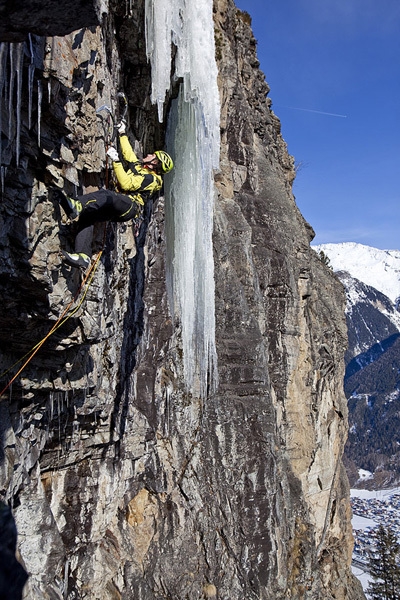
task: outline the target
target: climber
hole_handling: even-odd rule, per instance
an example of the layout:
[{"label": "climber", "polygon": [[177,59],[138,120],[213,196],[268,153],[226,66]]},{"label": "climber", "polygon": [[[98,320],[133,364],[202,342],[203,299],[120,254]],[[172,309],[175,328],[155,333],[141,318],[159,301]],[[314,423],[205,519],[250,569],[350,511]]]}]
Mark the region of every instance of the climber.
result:
[{"label": "climber", "polygon": [[75,253],[63,252],[64,261],[71,266],[84,267],[89,265],[92,253],[93,223],[106,221],[123,222],[133,219],[139,219],[143,213],[145,202],[161,188],[163,183],[162,175],[172,170],[173,162],[170,156],[164,151],[157,151],[147,156],[140,162],[133,150],[126,134],[126,124],[122,120],[117,126],[119,134],[121,152],[123,157],[128,164],[127,171],[124,168],[115,147],[108,148],[107,154],[113,162],[113,169],[120,189],[123,193],[102,189],[73,199],[60,192],[63,197],[59,200],[71,219],[78,217],[78,230],[75,241]]}]

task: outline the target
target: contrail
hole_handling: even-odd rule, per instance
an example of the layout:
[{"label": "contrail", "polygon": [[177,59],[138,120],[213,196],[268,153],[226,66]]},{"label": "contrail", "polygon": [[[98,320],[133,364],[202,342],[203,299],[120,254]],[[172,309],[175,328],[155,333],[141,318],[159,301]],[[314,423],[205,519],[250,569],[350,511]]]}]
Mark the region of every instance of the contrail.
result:
[{"label": "contrail", "polygon": [[320,114],[337,117],[343,118],[347,118],[347,115],[345,115],[315,110],[303,108],[293,107],[284,107],[286,108],[294,110],[298,110],[315,113]]}]

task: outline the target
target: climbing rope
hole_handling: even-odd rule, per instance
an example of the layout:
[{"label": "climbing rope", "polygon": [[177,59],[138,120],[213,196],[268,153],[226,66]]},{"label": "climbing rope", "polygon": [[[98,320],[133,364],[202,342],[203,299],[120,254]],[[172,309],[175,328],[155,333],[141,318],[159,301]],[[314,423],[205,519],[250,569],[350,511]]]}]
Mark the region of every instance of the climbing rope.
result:
[{"label": "climbing rope", "polygon": [[[28,358],[22,366],[0,393],[0,398],[5,393],[15,380],[26,367],[50,336],[58,329],[78,311],[85,299],[90,286],[92,282],[100,260],[103,251],[103,247],[86,273],[78,290],[74,297],[64,310],[54,325],[44,338],[39,342],[21,358],[8,369],[0,375],[1,379],[28,356]],[[67,314],[79,296],[86,283],[88,282],[87,286],[77,306],[68,314]]]}]

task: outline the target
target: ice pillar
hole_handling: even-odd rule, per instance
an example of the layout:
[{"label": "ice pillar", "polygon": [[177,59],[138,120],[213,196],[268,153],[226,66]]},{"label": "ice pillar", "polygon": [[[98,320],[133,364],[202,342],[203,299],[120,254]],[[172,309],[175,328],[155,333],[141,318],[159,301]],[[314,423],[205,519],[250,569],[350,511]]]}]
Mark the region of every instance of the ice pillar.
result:
[{"label": "ice pillar", "polygon": [[[167,125],[167,149],[173,157],[176,169],[165,179],[169,299],[172,313],[181,324],[184,374],[188,390],[204,397],[217,386],[217,357],[215,341],[215,297],[212,237],[215,190],[213,173],[219,166],[219,123],[220,111],[215,54],[212,0],[146,0],[146,32],[147,50],[152,67],[152,101],[158,105],[159,119],[162,120],[165,95],[170,88],[171,78],[181,81],[179,97],[173,101]],[[171,57],[172,43],[176,49],[174,65],[175,72],[171,73]]]}]

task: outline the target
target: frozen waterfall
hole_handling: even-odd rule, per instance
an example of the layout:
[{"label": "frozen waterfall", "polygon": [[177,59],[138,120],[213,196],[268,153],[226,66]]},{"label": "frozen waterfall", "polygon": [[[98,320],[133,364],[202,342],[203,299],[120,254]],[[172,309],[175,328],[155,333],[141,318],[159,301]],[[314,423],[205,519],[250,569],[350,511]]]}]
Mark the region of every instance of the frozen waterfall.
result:
[{"label": "frozen waterfall", "polygon": [[187,389],[204,397],[217,386],[217,357],[215,343],[215,298],[212,235],[215,192],[213,170],[219,168],[219,123],[220,111],[215,54],[212,0],[146,0],[146,33],[147,51],[152,67],[152,102],[157,103],[160,122],[163,116],[163,105],[171,80],[171,57],[172,43],[176,48],[173,78],[181,82],[179,96],[172,104],[167,126],[167,149],[173,157],[176,169],[165,180],[169,302],[174,317],[180,321],[182,331],[183,361]]}]

